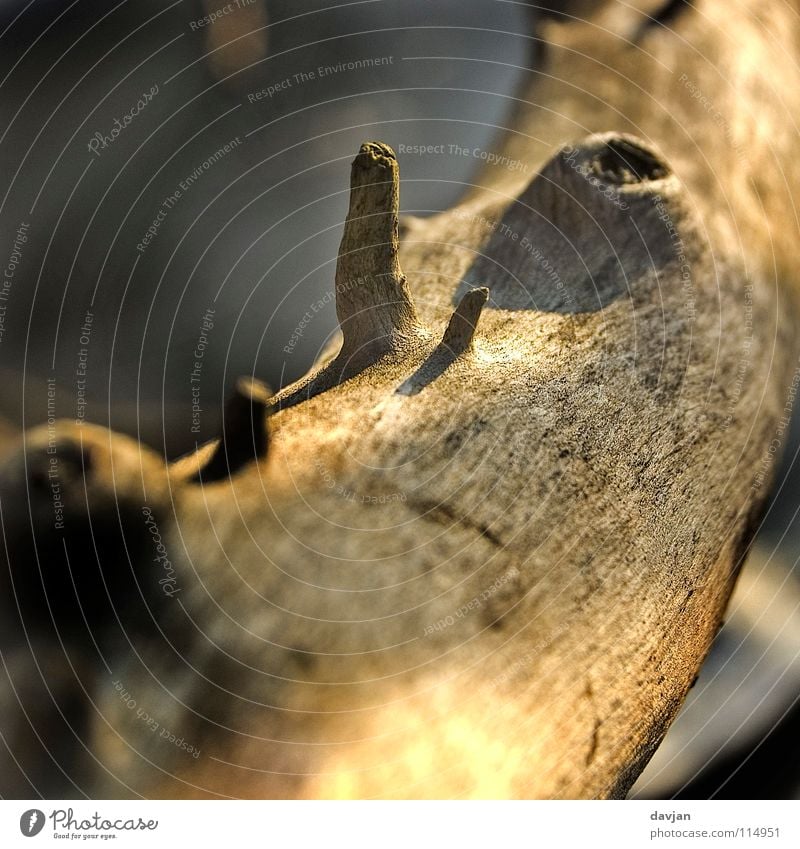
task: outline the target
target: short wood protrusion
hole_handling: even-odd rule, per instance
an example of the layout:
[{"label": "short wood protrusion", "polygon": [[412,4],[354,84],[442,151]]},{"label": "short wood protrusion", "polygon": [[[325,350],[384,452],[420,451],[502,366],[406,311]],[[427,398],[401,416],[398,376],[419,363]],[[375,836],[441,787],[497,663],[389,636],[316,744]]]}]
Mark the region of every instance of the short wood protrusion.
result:
[{"label": "short wood protrusion", "polygon": [[397,393],[403,395],[415,395],[439,377],[457,360],[472,349],[477,322],[489,296],[489,290],[483,287],[471,289],[461,298],[456,309],[450,319],[441,340],[419,369],[398,387]]},{"label": "short wood protrusion", "polygon": [[457,356],[472,347],[476,326],[482,311],[489,298],[489,291],[487,287],[473,288],[462,297],[448,324],[438,348]]},{"label": "short wood protrusion", "polygon": [[222,435],[206,465],[200,468],[194,482],[208,483],[229,477],[249,462],[266,457],[269,442],[267,422],[267,410],[273,394],[266,384],[252,377],[240,377],[236,382],[234,394],[226,402],[223,417]]}]

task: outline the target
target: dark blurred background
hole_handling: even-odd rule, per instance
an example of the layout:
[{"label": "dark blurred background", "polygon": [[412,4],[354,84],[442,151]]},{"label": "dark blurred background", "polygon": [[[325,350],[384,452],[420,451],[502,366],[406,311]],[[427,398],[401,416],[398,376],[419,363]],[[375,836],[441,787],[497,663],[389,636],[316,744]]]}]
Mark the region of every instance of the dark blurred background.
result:
[{"label": "dark blurred background", "polygon": [[[0,4],[0,235],[0,256],[7,273],[0,338],[0,410],[7,435],[47,420],[47,379],[56,380],[55,415],[90,420],[136,436],[172,458],[217,434],[221,401],[238,375],[254,374],[277,388],[304,373],[336,326],[332,289],[336,252],[346,209],[349,163],[363,139],[383,139],[400,152],[403,210],[423,215],[449,207],[482,164],[476,157],[448,154],[448,145],[485,149],[509,115],[516,81],[534,53],[532,12],[521,4],[494,0],[363,0],[336,3],[319,0],[178,0],[7,0]],[[798,797],[797,763],[800,620],[795,562],[800,546],[795,438],[756,549],[720,636],[683,712],[633,794],[645,797],[691,796]],[[402,150],[420,144],[445,146],[445,153],[421,156]],[[327,305],[305,322],[310,305],[321,298]]]},{"label": "dark blurred background", "polygon": [[[0,105],[2,112],[2,226],[5,259],[21,222],[31,225],[9,298],[0,354],[4,371],[1,405],[16,425],[44,420],[41,385],[53,375],[59,388],[58,416],[74,417],[78,393],[66,390],[74,381],[79,351],[87,349],[86,417],[140,436],[172,457],[215,435],[221,398],[237,375],[253,373],[277,387],[302,375],[336,324],[332,299],[284,352],[309,305],[330,291],[347,198],[350,162],[362,140],[378,138],[397,146],[435,141],[484,147],[509,111],[514,81],[528,54],[527,17],[516,4],[441,2],[241,2],[140,0],[4,3]],[[446,155],[401,157],[404,209],[437,210],[452,205],[479,161]],[[200,434],[192,433],[190,377],[205,314],[214,309],[202,364]],[[155,86],[158,90],[109,144],[94,135],[108,136]],[[87,310],[94,314],[89,345],[79,344]],[[142,240],[161,213],[154,237],[144,246]],[[179,187],[200,168],[202,172],[185,191]],[[199,25],[204,17],[228,9],[210,24]]]}]

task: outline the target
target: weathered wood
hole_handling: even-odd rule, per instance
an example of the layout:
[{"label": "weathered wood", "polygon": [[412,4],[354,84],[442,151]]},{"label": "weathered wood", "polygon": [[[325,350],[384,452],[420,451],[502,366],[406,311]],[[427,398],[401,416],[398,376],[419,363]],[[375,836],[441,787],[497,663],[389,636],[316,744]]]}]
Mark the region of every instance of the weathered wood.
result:
[{"label": "weathered wood", "polygon": [[252,378],[241,378],[237,381],[234,394],[228,399],[223,416],[223,433],[208,460],[198,471],[194,478],[195,482],[208,483],[228,477],[250,462],[265,457],[268,446],[268,434],[266,418],[272,392],[262,383]]},{"label": "weathered wood", "polygon": [[[548,24],[544,69],[525,82],[501,155],[527,164],[528,174],[492,167],[457,208],[423,222],[410,219],[397,248],[398,167],[388,145],[363,145],[353,165],[351,202],[335,280],[343,347],[314,373],[272,400],[268,455],[207,486],[190,482],[215,447],[176,465],[150,497],[180,586],[158,615],[159,635],[113,657],[113,673],[100,675],[87,774],[96,795],[602,797],[623,795],[661,739],[708,649],[765,498],[797,347],[786,318],[798,223],[787,214],[797,182],[791,112],[800,89],[777,56],[795,54],[799,24],[789,4],[698,0],[663,28],[612,4],[614,30],[591,23]],[[156,734],[122,698],[116,680],[158,724]],[[78,438],[62,426],[59,447]],[[714,106],[700,104],[686,80]]]}]

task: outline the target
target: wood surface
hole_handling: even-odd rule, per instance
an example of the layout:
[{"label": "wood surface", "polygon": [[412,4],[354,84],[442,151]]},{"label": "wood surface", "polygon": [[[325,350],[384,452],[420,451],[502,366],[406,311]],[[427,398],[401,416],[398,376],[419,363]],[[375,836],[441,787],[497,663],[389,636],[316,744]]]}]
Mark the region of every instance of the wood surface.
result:
[{"label": "wood surface", "polygon": [[[91,444],[100,498],[110,490],[153,511],[177,579],[172,595],[155,603],[143,637],[108,639],[107,669],[95,664],[87,748],[81,755],[85,791],[98,796],[475,797],[591,798],[624,796],[673,720],[710,646],[765,500],[794,397],[789,390],[799,351],[794,323],[798,86],[796,56],[800,27],[794,3],[697,0],[661,23],[619,3],[603,4],[594,18],[551,20],[530,41],[538,66],[527,72],[496,154],[522,167],[487,166],[458,206],[432,218],[399,217],[401,183],[397,158],[386,142],[365,142],[352,164],[350,204],[334,282],[342,346],[307,377],[270,398],[255,384],[231,405],[223,441],[165,469],[146,448],[99,429],[60,424],[58,445]],[[146,556],[118,564],[147,583],[161,567]],[[46,430],[27,436],[26,453],[46,450]],[[126,540],[140,531],[132,520],[122,528]]]}]

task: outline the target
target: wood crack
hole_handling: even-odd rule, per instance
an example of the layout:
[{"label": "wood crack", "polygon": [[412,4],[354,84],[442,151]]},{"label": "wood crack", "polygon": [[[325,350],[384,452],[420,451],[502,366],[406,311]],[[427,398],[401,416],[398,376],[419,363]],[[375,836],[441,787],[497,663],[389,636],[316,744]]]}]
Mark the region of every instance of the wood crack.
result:
[{"label": "wood crack", "polygon": [[426,516],[439,523],[448,527],[455,523],[476,532],[495,546],[501,549],[505,547],[501,538],[485,524],[472,520],[469,516],[456,512],[455,508],[445,502],[437,502],[419,499],[421,500],[407,501],[408,505],[422,516]]},{"label": "wood crack", "polygon": [[[596,714],[594,720],[589,742],[589,748],[586,755],[585,763],[587,767],[591,765],[595,759],[599,746],[599,733],[602,721]],[[591,705],[593,710],[595,709],[593,690],[591,682],[587,680],[585,694]]]}]

